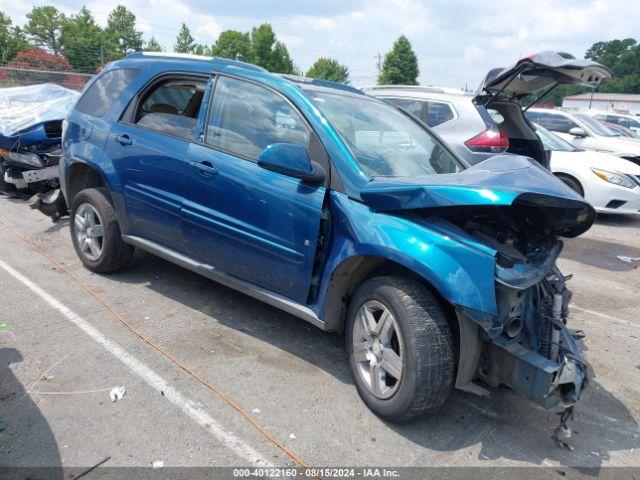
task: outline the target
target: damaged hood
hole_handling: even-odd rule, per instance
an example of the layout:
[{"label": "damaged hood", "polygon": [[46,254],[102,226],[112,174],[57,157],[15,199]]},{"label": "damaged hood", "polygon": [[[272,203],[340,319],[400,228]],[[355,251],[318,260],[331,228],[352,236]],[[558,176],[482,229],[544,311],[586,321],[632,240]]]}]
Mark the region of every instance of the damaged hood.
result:
[{"label": "damaged hood", "polygon": [[517,205],[539,209],[545,225],[561,236],[574,237],[588,230],[595,220],[595,210],[581,197],[534,161],[526,157],[511,155],[499,155],[484,161],[460,173],[450,174],[440,174],[410,178],[397,177],[393,178],[377,177],[360,190],[360,196],[363,202],[375,211],[391,211],[437,209],[451,207],[476,206],[508,206]]}]

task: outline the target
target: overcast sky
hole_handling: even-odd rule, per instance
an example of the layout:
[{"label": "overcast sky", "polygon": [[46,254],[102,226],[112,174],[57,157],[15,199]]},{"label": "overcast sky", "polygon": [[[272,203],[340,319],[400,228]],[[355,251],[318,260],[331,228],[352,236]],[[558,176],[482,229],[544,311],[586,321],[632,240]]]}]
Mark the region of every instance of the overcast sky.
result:
[{"label": "overcast sky", "polygon": [[[486,72],[493,67],[510,65],[521,56],[549,49],[564,50],[582,58],[586,49],[596,41],[640,36],[640,2],[629,0],[564,0],[509,1],[469,0],[263,0],[128,0],[126,6],[136,14],[139,28],[147,41],[153,34],[170,52],[181,22],[186,22],[197,42],[211,44],[224,29],[247,31],[253,26],[266,21],[272,24],[279,38],[287,44],[295,64],[305,72],[318,56],[332,56],[350,67],[352,85],[375,84],[377,55],[388,51],[397,37],[403,33],[409,38],[419,59],[421,84],[475,88]],[[105,25],[108,13],[119,2],[106,0],[67,0],[55,2],[15,0],[0,0],[0,9],[10,15],[15,24],[22,25],[31,6],[53,4],[65,13],[73,14],[85,3],[99,23]]]}]

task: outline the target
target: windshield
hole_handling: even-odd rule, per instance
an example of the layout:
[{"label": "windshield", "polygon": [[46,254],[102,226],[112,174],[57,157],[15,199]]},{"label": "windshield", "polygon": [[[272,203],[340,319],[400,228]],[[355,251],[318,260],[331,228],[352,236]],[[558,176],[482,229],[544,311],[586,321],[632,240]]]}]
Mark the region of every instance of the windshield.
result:
[{"label": "windshield", "polygon": [[545,150],[558,151],[578,151],[578,149],[558,136],[546,129],[537,124],[534,123],[535,128],[536,132],[540,138],[544,146]]},{"label": "windshield", "polygon": [[613,137],[618,136],[615,131],[607,127],[603,124],[597,120],[587,115],[581,114],[575,114],[575,117],[579,119],[583,123],[587,126],[587,128],[597,135],[602,136],[609,137]]},{"label": "windshield", "polygon": [[350,95],[313,90],[309,90],[308,94],[318,108],[338,132],[350,149],[363,171],[371,177],[412,177],[424,175],[461,172],[464,166],[449,152],[426,129],[391,105],[364,95]]}]

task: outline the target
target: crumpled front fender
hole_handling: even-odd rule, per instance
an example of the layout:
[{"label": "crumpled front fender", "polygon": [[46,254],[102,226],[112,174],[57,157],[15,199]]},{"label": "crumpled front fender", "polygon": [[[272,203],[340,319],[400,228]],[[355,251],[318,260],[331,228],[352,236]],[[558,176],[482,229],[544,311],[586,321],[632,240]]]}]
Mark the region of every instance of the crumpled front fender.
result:
[{"label": "crumpled front fender", "polygon": [[[461,231],[423,219],[390,214],[372,212],[366,205],[350,199],[343,194],[332,191],[331,212],[333,229],[329,253],[323,274],[318,301],[320,308],[324,307],[333,274],[345,261],[358,256],[378,257],[406,267],[426,280],[450,303],[463,306],[492,316],[496,316],[495,277],[495,250],[483,245]],[[322,319],[325,312],[320,312]]]}]

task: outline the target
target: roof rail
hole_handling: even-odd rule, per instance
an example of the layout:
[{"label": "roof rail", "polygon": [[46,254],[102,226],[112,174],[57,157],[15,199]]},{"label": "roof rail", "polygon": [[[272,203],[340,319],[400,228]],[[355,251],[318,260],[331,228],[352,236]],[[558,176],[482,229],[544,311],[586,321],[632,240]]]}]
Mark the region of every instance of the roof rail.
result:
[{"label": "roof rail", "polygon": [[379,90],[391,89],[398,90],[406,90],[421,91],[433,93],[450,93],[452,92],[447,92],[444,88],[436,87],[413,85],[377,85],[373,86],[362,87],[364,89]]},{"label": "roof rail", "polygon": [[203,62],[225,64],[223,65],[235,66],[255,71],[266,72],[267,70],[257,65],[252,64],[235,60],[212,56],[213,57],[190,54],[178,53],[152,52],[135,52],[127,55],[125,58],[129,59],[152,58],[162,58],[173,59],[178,58]]},{"label": "roof rail", "polygon": [[314,85],[338,89],[350,92],[360,94],[364,94],[363,91],[355,87],[340,83],[326,80],[316,79],[302,76],[287,74],[276,74],[281,77],[292,82],[297,83],[301,83]]}]

